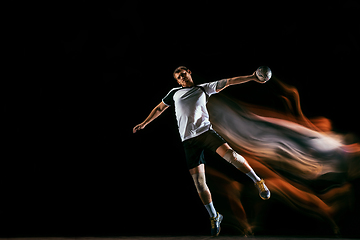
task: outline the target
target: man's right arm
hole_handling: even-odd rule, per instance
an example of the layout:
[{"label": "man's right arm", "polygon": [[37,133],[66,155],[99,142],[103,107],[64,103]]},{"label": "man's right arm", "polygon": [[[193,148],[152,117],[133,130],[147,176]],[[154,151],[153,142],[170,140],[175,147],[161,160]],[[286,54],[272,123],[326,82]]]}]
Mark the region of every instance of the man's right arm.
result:
[{"label": "man's right arm", "polygon": [[137,125],[133,128],[133,133],[134,133],[144,128],[148,124],[158,117],[162,112],[166,110],[169,106],[168,106],[162,102],[160,102],[151,112],[147,118],[141,123]]}]

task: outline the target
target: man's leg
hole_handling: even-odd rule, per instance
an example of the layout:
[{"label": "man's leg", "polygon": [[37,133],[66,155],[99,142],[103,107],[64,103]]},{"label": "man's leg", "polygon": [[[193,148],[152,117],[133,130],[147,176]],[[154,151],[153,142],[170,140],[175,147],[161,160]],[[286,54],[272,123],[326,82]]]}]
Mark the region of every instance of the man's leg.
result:
[{"label": "man's leg", "polygon": [[248,177],[252,179],[255,184],[255,185],[259,190],[259,194],[262,199],[266,200],[270,198],[270,192],[268,188],[266,186],[263,180],[259,178],[251,167],[246,160],[246,159],[236,152],[226,143],[225,143],[218,147],[216,151],[220,156],[233,165],[242,172],[246,174]]},{"label": "man's leg", "polygon": [[201,200],[208,211],[211,218],[216,216],[216,211],[213,205],[210,191],[206,183],[205,173],[205,169],[204,164],[200,164],[200,165],[196,167],[189,170],[190,173],[193,179],[198,193]]},{"label": "man's leg", "polygon": [[204,164],[200,164],[200,165],[196,167],[189,170],[190,173],[193,179],[198,193],[200,198],[208,212],[210,216],[211,226],[211,235],[214,236],[218,236],[220,232],[220,224],[223,218],[222,214],[217,213],[214,207],[210,191],[206,183],[205,173],[205,169]]}]

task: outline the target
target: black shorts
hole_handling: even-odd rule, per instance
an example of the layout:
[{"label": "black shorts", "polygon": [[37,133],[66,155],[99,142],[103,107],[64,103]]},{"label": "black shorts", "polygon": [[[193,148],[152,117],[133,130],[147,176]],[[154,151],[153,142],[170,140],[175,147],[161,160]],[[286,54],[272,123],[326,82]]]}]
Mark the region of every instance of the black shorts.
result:
[{"label": "black shorts", "polygon": [[217,148],[227,142],[219,135],[213,130],[209,130],[196,137],[186,140],[183,143],[188,169],[191,169],[200,165],[200,164],[204,164],[206,163],[204,157],[204,151],[205,149],[209,150],[213,152],[216,152]]}]

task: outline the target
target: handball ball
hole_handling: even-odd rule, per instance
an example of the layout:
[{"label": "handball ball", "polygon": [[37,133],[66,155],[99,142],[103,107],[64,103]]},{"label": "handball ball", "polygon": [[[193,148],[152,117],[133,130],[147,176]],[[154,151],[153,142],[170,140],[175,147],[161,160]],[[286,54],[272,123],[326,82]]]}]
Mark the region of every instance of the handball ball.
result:
[{"label": "handball ball", "polygon": [[256,74],[257,78],[261,81],[266,82],[271,79],[272,73],[271,69],[267,66],[261,66],[256,70]]}]

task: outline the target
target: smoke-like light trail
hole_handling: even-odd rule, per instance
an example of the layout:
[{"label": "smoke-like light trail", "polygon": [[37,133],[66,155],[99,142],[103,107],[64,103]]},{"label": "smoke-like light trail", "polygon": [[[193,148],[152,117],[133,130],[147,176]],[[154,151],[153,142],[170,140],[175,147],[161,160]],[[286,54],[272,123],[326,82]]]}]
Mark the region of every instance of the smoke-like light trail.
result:
[{"label": "smoke-like light trail", "polygon": [[[351,202],[352,190],[349,180],[360,177],[360,146],[357,142],[346,146],[342,136],[331,131],[331,122],[327,119],[322,117],[311,120],[305,117],[301,110],[299,94],[296,89],[285,84],[274,78],[282,88],[284,92],[282,98],[286,101],[288,112],[282,112],[243,104],[223,96],[210,98],[208,106],[213,127],[237,151],[243,155],[260,176],[264,178],[274,197],[289,206],[300,211],[305,211],[320,217],[332,228],[334,233],[338,233],[338,228],[334,218],[344,208]],[[237,213],[234,217],[236,228],[243,229],[245,234],[251,232],[250,226],[247,222],[246,215],[239,196],[242,188],[238,183],[213,169],[209,168],[209,177],[221,179],[223,184],[217,193],[227,197],[233,211]],[[323,182],[321,189],[314,188],[311,184],[317,181]]]}]

